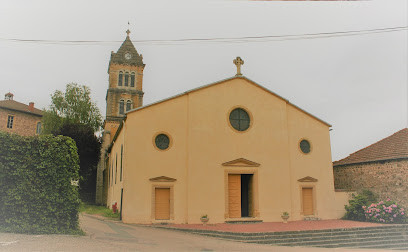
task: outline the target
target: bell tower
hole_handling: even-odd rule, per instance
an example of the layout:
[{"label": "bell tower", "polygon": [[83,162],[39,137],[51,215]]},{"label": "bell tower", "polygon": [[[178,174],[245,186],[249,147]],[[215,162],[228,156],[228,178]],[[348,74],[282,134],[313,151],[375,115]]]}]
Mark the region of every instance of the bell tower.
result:
[{"label": "bell tower", "polygon": [[121,122],[125,116],[125,112],[143,105],[143,71],[145,66],[142,55],[138,53],[130,39],[130,32],[128,29],[126,38],[116,53],[112,50],[108,69],[109,79],[109,84],[106,95],[106,116],[103,127],[104,129],[102,140],[101,158],[97,170],[96,201],[97,204],[106,204],[105,192],[105,188],[104,184],[106,179],[104,175],[107,169],[105,161],[105,157],[107,149],[116,133]]},{"label": "bell tower", "polygon": [[142,55],[138,53],[129,37],[130,31],[126,30],[127,35],[125,40],[116,53],[112,51],[108,69],[109,79],[109,85],[106,96],[106,122],[120,122],[128,110],[142,106],[143,102],[143,71],[145,66]]}]

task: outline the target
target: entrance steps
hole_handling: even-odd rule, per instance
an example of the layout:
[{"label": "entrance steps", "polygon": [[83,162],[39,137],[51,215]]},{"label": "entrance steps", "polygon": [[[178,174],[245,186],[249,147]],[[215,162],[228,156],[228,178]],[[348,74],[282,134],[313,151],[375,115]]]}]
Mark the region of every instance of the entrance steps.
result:
[{"label": "entrance steps", "polygon": [[249,218],[242,218],[238,219],[235,219],[237,220],[232,219],[225,221],[225,223],[230,224],[251,224],[262,223],[263,221],[259,219]]},{"label": "entrance steps", "polygon": [[395,225],[357,228],[319,230],[299,231],[276,232],[258,233],[239,233],[204,230],[196,230],[178,229],[182,231],[224,239],[250,243],[268,244],[276,246],[292,246],[334,248],[356,248],[381,249],[408,250],[408,224]]}]

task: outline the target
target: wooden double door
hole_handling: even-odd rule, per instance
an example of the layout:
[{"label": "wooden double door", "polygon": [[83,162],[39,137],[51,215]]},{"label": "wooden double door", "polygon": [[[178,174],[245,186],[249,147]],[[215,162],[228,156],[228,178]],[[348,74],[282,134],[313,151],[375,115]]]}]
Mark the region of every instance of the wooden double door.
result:
[{"label": "wooden double door", "polygon": [[228,200],[229,214],[229,218],[233,218],[252,217],[253,215],[253,174],[228,174]]}]

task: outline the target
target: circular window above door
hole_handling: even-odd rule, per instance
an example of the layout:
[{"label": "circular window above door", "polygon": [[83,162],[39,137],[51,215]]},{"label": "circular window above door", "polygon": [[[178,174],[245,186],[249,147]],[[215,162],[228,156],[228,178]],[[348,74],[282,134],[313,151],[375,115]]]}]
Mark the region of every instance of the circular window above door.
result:
[{"label": "circular window above door", "polygon": [[156,136],[155,140],[155,144],[157,148],[161,150],[165,150],[169,148],[170,142],[170,141],[169,137],[165,134],[160,134]]},{"label": "circular window above door", "polygon": [[233,110],[232,110],[229,116],[229,120],[231,125],[235,130],[240,131],[245,131],[249,128],[250,124],[250,118],[249,114],[243,109],[241,108],[237,108]]},{"label": "circular window above door", "polygon": [[308,141],[304,139],[302,140],[301,140],[299,144],[301,151],[305,154],[306,154],[310,153],[311,149],[311,145],[310,145],[309,141]]}]

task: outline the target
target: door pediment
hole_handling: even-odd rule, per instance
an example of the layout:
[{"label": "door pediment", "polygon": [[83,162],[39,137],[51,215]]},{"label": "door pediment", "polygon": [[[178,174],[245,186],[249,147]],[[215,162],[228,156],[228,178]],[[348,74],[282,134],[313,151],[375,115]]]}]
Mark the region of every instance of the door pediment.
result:
[{"label": "door pediment", "polygon": [[150,178],[149,180],[153,182],[175,182],[177,179],[172,178],[164,176],[160,176],[158,177]]},{"label": "door pediment", "polygon": [[241,167],[259,167],[260,165],[260,164],[246,159],[244,158],[239,158],[237,159],[223,163],[221,164],[224,166]]},{"label": "door pediment", "polygon": [[297,181],[299,182],[315,182],[319,181],[315,178],[308,176],[303,178],[302,178]]}]

